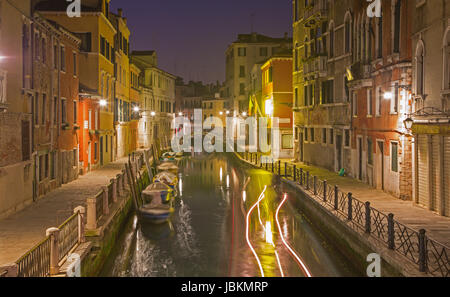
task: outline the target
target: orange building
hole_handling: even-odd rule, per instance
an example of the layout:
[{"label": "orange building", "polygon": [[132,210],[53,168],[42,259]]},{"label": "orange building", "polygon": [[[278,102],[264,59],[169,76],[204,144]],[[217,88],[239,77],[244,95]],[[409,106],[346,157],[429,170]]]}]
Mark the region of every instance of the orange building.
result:
[{"label": "orange building", "polygon": [[279,118],[280,140],[280,158],[293,158],[293,119],[292,102],[293,98],[292,85],[292,54],[286,51],[275,54],[264,63],[261,68],[262,72],[262,104],[263,114],[267,117],[271,118],[270,124],[272,129],[273,118]]},{"label": "orange building", "polygon": [[[98,164],[99,154],[99,144],[100,140],[99,133],[99,113],[100,107],[97,100],[93,100],[87,95],[80,95],[78,117],[80,120],[82,126],[78,133],[80,152],[79,151],[80,170],[82,173],[86,173],[90,171]],[[110,145],[108,143],[106,149],[108,149]]]}]

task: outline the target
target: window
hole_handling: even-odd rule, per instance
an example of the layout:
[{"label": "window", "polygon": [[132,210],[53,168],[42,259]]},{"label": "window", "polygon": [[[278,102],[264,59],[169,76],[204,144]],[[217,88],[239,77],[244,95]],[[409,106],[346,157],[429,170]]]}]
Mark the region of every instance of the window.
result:
[{"label": "window", "polygon": [[334,27],[334,23],[330,23],[329,34],[329,57],[332,58],[334,57],[335,37]]},{"label": "window", "polygon": [[39,48],[40,50],[39,42],[40,38],[39,40],[39,34],[37,31],[34,36],[35,55],[36,60],[39,60],[40,58],[40,53]]},{"label": "window", "polygon": [[283,135],[282,136],[282,149],[292,149],[293,147],[293,135],[291,134],[285,134]]},{"label": "window", "polygon": [[357,98],[357,94],[358,93],[354,92],[352,94],[352,113],[355,118],[358,114],[358,109]]},{"label": "window", "polygon": [[294,107],[298,107],[299,106],[298,97],[298,88],[295,88],[294,91]]},{"label": "window", "polygon": [[30,160],[30,139],[31,141],[30,132],[30,122],[28,121],[22,120],[22,128],[21,126],[22,132],[22,161],[26,161]]},{"label": "window", "polygon": [[261,47],[260,50],[260,56],[268,56],[268,48],[266,47]]},{"label": "window", "polygon": [[77,124],[77,101],[73,101],[73,123],[76,124]]},{"label": "window", "polygon": [[396,142],[391,142],[391,171],[394,172],[398,172],[398,143]]},{"label": "window", "polygon": [[238,56],[244,57],[245,55],[246,57],[246,48],[238,48]]},{"label": "window", "polygon": [[104,56],[106,55],[105,51],[106,51],[105,49],[106,45],[106,41],[104,37],[102,35],[100,38],[100,53]]},{"label": "window", "polygon": [[61,123],[63,124],[67,123],[67,118],[66,103],[66,99],[61,99]]},{"label": "window", "polygon": [[322,142],[323,144],[327,144],[327,130],[328,129],[324,128],[322,130]]},{"label": "window", "polygon": [[61,53],[60,57],[61,63],[60,62],[61,66],[61,71],[66,71],[66,67],[65,52],[65,47],[61,46]]},{"label": "window", "polygon": [[43,37],[41,42],[42,50],[42,63],[44,63],[45,65],[46,61],[46,41]]},{"label": "window", "polygon": [[54,45],[53,50],[53,63],[54,69],[58,69],[58,46],[56,45]]},{"label": "window", "polygon": [[373,145],[372,140],[373,139],[369,138],[367,140],[367,161],[369,165],[373,165]]},{"label": "window", "polygon": [[350,147],[350,130],[346,129],[345,131],[344,129],[344,141],[345,139],[344,143],[345,147]]},{"label": "window", "polygon": [[273,82],[273,67],[271,67],[273,66],[269,67],[268,72],[268,81],[269,83]]},{"label": "window", "polygon": [[396,114],[398,113],[399,97],[399,82],[395,83],[393,90],[393,97],[391,103],[391,113]]},{"label": "window", "polygon": [[36,93],[34,99],[34,121],[35,125],[39,125],[39,95],[40,94]]},{"label": "window", "polygon": [[376,116],[381,116],[381,101],[383,97],[381,86],[377,88],[376,97]]},{"label": "window", "polygon": [[399,53],[400,43],[400,27],[401,21],[400,23],[401,15],[401,0],[397,0],[396,3],[394,11],[394,16],[393,14],[394,19],[393,26],[394,24],[394,29],[393,40],[394,38],[393,47],[393,52],[395,53]]},{"label": "window", "polygon": [[98,130],[98,112],[96,109],[94,117],[94,126],[95,130]]},{"label": "window", "polygon": [[315,129],[313,128],[310,129],[311,142],[315,142]]},{"label": "window", "polygon": [[244,83],[240,83],[240,95],[245,95],[245,84]]},{"label": "window", "polygon": [[330,135],[329,142],[332,146],[334,143],[334,130],[332,129],[330,129]]},{"label": "window", "polygon": [[94,160],[97,160],[98,151],[97,153],[98,149],[98,144],[96,141],[94,144]]},{"label": "window", "polygon": [[307,128],[304,130],[305,134],[305,141],[308,141],[309,140],[308,135],[309,137],[308,133],[308,129]]},{"label": "window", "polygon": [[348,13],[345,18],[344,30],[345,30],[344,48],[344,52],[346,53],[350,53],[351,49],[351,27],[350,14]]},{"label": "window", "polygon": [[46,94],[43,94],[42,97],[42,125],[45,125],[46,123]]},{"label": "window", "polygon": [[421,95],[425,94],[424,93],[424,49],[423,44],[420,40],[419,42],[416,51],[416,94]]},{"label": "window", "polygon": [[50,171],[51,178],[53,181],[56,177],[56,152],[52,152],[51,155],[51,173]]},{"label": "window", "polygon": [[58,112],[57,97],[54,97],[53,102],[53,123],[55,126],[58,122]]},{"label": "window", "polygon": [[48,178],[49,176],[49,154],[46,154],[45,157],[45,169],[44,174],[45,178]]},{"label": "window", "polygon": [[240,66],[240,75],[238,75],[242,78],[245,77],[245,66]]},{"label": "window", "polygon": [[383,17],[379,17],[381,18],[377,18],[378,23],[377,38],[377,58],[382,58],[383,37]]},{"label": "window", "polygon": [[372,116],[373,112],[373,100],[372,91],[373,90],[369,89],[367,91],[367,115]]},{"label": "window", "polygon": [[77,54],[75,53],[73,53],[73,75],[76,76],[77,74]]},{"label": "window", "polygon": [[322,82],[322,104],[326,104],[333,103],[334,99],[334,80],[330,80]]},{"label": "window", "polygon": [[344,85],[344,100],[348,102],[350,99],[350,95],[349,97],[350,92],[348,84],[348,81],[349,83],[347,75],[344,75],[343,83]]}]

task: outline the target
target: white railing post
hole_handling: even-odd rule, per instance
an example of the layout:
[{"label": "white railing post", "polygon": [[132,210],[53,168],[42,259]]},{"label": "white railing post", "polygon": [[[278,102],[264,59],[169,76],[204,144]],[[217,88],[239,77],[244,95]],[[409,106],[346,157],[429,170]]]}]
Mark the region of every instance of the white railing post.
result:
[{"label": "white railing post", "polygon": [[50,236],[50,275],[55,275],[59,274],[59,249],[58,242],[60,229],[56,228],[53,227],[46,230],[46,236]]},{"label": "white railing post", "polygon": [[84,233],[85,225],[85,221],[84,221],[86,209],[82,206],[79,206],[74,209],[74,213],[78,213],[78,243],[80,244],[85,242],[85,231]]},{"label": "white railing post", "polygon": [[97,228],[97,213],[96,207],[97,201],[96,197],[89,197],[91,198],[87,198],[87,221],[86,228],[89,230],[93,230]]},{"label": "white railing post", "polygon": [[102,187],[103,191],[103,214],[107,215],[108,214],[109,214],[108,196],[108,191],[109,193],[108,186],[104,186]]},{"label": "white railing post", "polygon": [[113,202],[117,202],[117,180],[118,179],[115,178],[111,179],[112,187],[112,194]]}]

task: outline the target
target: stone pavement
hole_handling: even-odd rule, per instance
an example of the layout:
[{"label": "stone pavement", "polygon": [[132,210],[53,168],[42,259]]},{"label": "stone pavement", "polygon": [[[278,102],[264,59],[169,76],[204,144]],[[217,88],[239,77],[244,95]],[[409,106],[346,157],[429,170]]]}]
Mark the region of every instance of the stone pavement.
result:
[{"label": "stone pavement", "polygon": [[125,157],[80,177],[76,180],[64,185],[41,198],[21,211],[7,218],[0,220],[0,265],[14,262],[39,242],[45,238],[45,230],[51,227],[57,227],[73,214],[73,209],[78,206],[85,206],[86,198],[94,196],[115,177],[120,173],[128,159]]},{"label": "stone pavement", "polygon": [[[393,213],[396,220],[401,223],[415,230],[425,229],[427,232],[427,236],[449,247],[450,247],[450,217],[444,217],[418,206],[411,201],[405,201],[398,199],[391,195],[380,190],[375,189],[367,184],[355,179],[348,177],[342,177],[335,173],[322,168],[312,166],[308,166],[302,163],[291,163],[315,176],[322,180],[327,180],[328,184],[332,185],[336,185],[344,192],[351,192],[355,198],[363,202],[369,201],[372,207],[386,214]],[[289,160],[282,160],[282,172],[284,172],[284,162]]]}]

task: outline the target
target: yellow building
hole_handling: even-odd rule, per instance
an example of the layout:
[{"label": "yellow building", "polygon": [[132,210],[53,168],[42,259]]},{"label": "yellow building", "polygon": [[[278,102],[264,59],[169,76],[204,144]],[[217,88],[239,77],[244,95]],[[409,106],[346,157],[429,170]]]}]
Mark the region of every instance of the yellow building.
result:
[{"label": "yellow building", "polygon": [[89,156],[94,154],[96,161],[88,168],[92,169],[110,162],[114,157],[114,127],[113,122],[114,100],[113,102],[115,76],[114,67],[114,46],[116,31],[110,20],[109,4],[110,0],[83,2],[83,8],[81,12],[81,18],[70,18],[66,13],[66,6],[61,4],[60,0],[47,0],[36,5],[35,9],[41,13],[44,17],[61,25],[69,30],[82,40],[79,59],[80,97],[80,102],[89,101],[89,108],[83,118],[95,119],[95,131],[91,132],[91,140],[84,149],[89,152]]},{"label": "yellow building", "polygon": [[129,147],[131,151],[135,151],[138,147],[138,125],[140,118],[140,113],[142,106],[146,105],[141,101],[147,98],[141,96],[142,91],[141,90],[139,78],[141,72],[139,68],[134,64],[130,64],[130,98],[132,114],[131,117],[131,121],[129,125],[130,129],[131,141]]},{"label": "yellow building", "polygon": [[130,72],[129,43],[130,35],[130,31],[127,25],[127,20],[122,13],[122,9],[119,9],[117,14],[110,13],[110,19],[117,32],[115,39],[115,71],[116,75],[115,90],[115,115],[114,124],[116,132],[117,157],[123,157],[135,150],[135,145],[132,145],[133,141],[131,131],[130,123],[133,111],[130,100],[130,83],[131,79]]},{"label": "yellow building", "polygon": [[225,99],[217,98],[213,98],[209,99],[206,99],[202,100],[202,106],[203,120],[205,120],[210,117],[214,117],[220,119],[222,124],[221,127],[224,127],[226,124],[226,109],[225,107],[226,101]]}]

